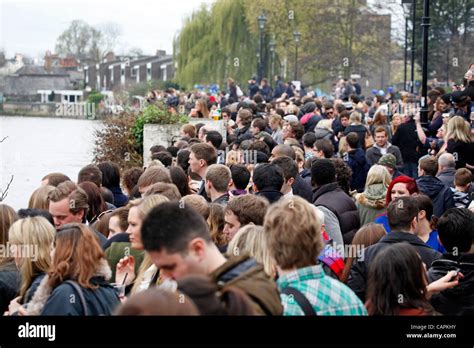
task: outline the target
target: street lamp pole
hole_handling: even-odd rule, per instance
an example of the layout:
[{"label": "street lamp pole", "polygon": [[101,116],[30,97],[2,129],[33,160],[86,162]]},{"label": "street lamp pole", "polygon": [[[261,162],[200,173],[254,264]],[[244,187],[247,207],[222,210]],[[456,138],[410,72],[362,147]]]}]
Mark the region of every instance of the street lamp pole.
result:
[{"label": "street lamp pole", "polygon": [[431,26],[430,22],[429,9],[429,0],[424,0],[424,4],[422,22],[423,40],[422,73],[422,85],[421,112],[420,114],[421,122],[426,124],[428,121],[428,106],[427,93],[428,71],[428,35],[429,27]]},{"label": "street lamp pole", "polygon": [[274,37],[273,36],[269,44],[269,48],[271,53],[271,76],[272,78],[270,79],[272,86],[273,84],[273,78],[275,74],[274,70],[275,62],[275,54],[276,42]]},{"label": "street lamp pole", "polygon": [[261,14],[258,18],[258,22],[260,34],[259,53],[259,62],[258,79],[258,83],[260,83],[263,77],[264,72],[264,68],[263,57],[264,56],[263,49],[263,35],[267,19],[265,15]]},{"label": "street lamp pole", "polygon": [[294,77],[294,81],[298,81],[298,50],[299,44],[301,37],[301,33],[296,31],[292,34],[294,35],[295,45],[295,68]]},{"label": "street lamp pole", "polygon": [[412,0],[412,37],[411,58],[411,91],[412,95],[414,93],[415,83],[415,48],[416,32],[415,27],[416,29],[416,0]]},{"label": "street lamp pole", "polygon": [[406,92],[407,88],[407,70],[408,52],[408,16],[406,16],[405,21],[405,47],[404,66],[404,89]]}]

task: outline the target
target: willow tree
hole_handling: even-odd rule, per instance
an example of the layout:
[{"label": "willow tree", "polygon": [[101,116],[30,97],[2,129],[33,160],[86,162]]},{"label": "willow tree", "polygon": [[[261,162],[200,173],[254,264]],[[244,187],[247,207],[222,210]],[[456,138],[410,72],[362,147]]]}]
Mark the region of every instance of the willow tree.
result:
[{"label": "willow tree", "polygon": [[183,86],[190,87],[197,83],[218,83],[222,85],[229,76],[237,80],[243,81],[248,79],[256,71],[256,37],[250,33],[244,11],[243,0],[222,0],[213,4],[210,8],[203,6],[186,19],[183,27],[175,41],[175,57],[178,63],[177,81]]},{"label": "willow tree", "polygon": [[247,80],[257,69],[257,54],[260,32],[258,26],[257,19],[260,14],[265,14],[267,19],[264,34],[264,54],[266,69],[265,76],[271,75],[268,44],[270,39],[274,39],[276,43],[276,56],[275,73],[283,75],[288,81],[292,78],[295,67],[295,43],[293,34],[296,30],[301,33],[298,58],[298,73],[304,84],[317,86],[351,73],[360,73],[367,76],[374,70],[389,69],[388,63],[390,52],[390,18],[378,15],[366,5],[366,1],[358,0],[218,0],[210,7],[202,7],[187,19],[175,43],[175,52],[178,65],[178,82],[182,85],[189,87],[196,83],[224,82],[227,77],[233,77],[242,82]]}]

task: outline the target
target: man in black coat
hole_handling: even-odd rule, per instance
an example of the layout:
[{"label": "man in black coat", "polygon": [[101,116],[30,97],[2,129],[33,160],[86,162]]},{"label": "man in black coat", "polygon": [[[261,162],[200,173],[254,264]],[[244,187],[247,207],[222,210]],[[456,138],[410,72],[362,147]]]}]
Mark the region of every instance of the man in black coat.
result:
[{"label": "man in black coat", "polygon": [[415,247],[422,260],[428,268],[434,261],[442,256],[439,252],[426,245],[421,239],[416,236],[416,232],[418,228],[418,214],[419,210],[415,198],[410,197],[402,197],[390,203],[387,212],[391,233],[385,236],[377,243],[363,250],[362,257],[355,260],[351,268],[347,284],[359,297],[364,303],[366,299],[367,280],[369,268],[372,261],[379,252],[392,244],[404,242],[408,243]]},{"label": "man in black coat", "polygon": [[312,188],[302,177],[298,175],[298,168],[297,164],[294,160],[289,157],[285,156],[281,156],[273,160],[272,164],[273,163],[277,165],[282,169],[284,176],[285,180],[284,184],[282,188],[282,193],[289,196],[293,195],[297,195],[312,203]]},{"label": "man in black coat", "polygon": [[419,145],[419,141],[416,130],[416,125],[413,117],[408,117],[406,121],[400,125],[396,132],[392,138],[392,144],[398,147],[401,153],[404,165],[402,172],[406,175],[413,178],[417,178],[418,150]]},{"label": "man in black coat", "polygon": [[456,271],[461,273],[464,277],[459,277],[459,285],[453,288],[445,290],[432,296],[430,301],[436,311],[444,315],[474,315],[474,213],[467,209],[463,208],[454,208],[449,210],[439,219],[437,227],[440,241],[447,250],[443,257],[433,262],[428,273],[429,282],[435,281],[446,275],[450,271]]},{"label": "man in black coat", "polygon": [[345,244],[350,244],[355,234],[360,226],[360,222],[359,213],[354,202],[338,185],[336,178],[336,170],[332,161],[328,159],[318,159],[313,162],[311,169],[312,183],[314,188],[313,193],[313,204],[316,206],[323,206],[332,212],[337,218],[339,222],[340,228],[343,238]]},{"label": "man in black coat", "polygon": [[256,167],[253,174],[253,187],[255,195],[266,198],[270,203],[274,203],[283,197],[281,190],[284,183],[284,175],[282,169],[275,164],[271,163],[269,164],[262,164]]},{"label": "man in black coat", "polygon": [[438,161],[433,157],[428,157],[426,156],[420,159],[418,173],[420,177],[416,180],[417,186],[420,192],[428,196],[433,201],[433,212],[436,217],[440,217],[446,210],[454,207],[454,203],[453,194],[450,188],[444,184],[441,180],[435,177],[438,170]]}]

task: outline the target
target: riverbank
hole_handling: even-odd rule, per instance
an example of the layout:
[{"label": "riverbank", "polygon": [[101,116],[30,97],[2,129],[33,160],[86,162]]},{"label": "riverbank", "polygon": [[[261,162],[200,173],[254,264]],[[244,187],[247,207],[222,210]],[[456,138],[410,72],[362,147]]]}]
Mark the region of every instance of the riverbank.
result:
[{"label": "riverbank", "polygon": [[9,102],[0,104],[0,115],[4,116],[25,117],[33,117],[48,118],[65,119],[88,120],[99,120],[103,118],[101,114],[96,114],[95,107],[91,108],[89,104],[85,103],[70,104],[54,103],[22,102]]}]

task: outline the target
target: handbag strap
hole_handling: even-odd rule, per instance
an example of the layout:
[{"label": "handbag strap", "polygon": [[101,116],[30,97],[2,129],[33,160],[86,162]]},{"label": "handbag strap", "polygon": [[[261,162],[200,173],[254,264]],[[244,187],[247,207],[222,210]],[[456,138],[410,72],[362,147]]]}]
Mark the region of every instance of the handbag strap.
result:
[{"label": "handbag strap", "polygon": [[289,296],[293,296],[293,298],[300,307],[305,315],[306,316],[317,316],[317,314],[313,307],[305,295],[298,290],[292,287],[287,287],[282,290],[281,289],[281,293]]},{"label": "handbag strap", "polygon": [[83,309],[85,317],[86,316],[88,316],[88,308],[86,304],[85,298],[81,287],[80,287],[78,283],[72,280],[68,280],[64,283],[66,283],[72,286],[75,290],[79,296]]}]

